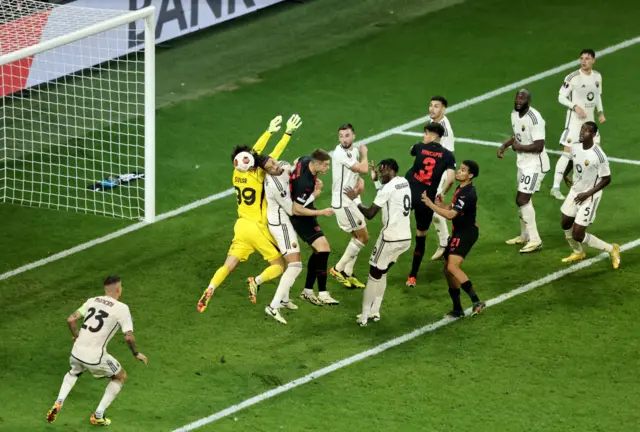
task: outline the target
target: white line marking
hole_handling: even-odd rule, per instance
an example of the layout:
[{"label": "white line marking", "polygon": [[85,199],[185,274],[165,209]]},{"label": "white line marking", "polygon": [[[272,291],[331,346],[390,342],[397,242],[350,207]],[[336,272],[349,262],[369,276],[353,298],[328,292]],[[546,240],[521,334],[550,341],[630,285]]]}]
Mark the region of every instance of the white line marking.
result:
[{"label": "white line marking", "polygon": [[[457,142],[474,144],[493,147],[500,147],[502,144],[502,142],[497,142],[464,138],[456,138],[455,141]],[[640,165],[640,161],[638,160],[625,159],[613,157],[607,155],[608,160],[614,162],[636,165]],[[423,133],[418,132],[402,131],[397,131],[396,134],[411,136],[422,137]],[[546,149],[546,152],[554,154],[561,155],[564,151]]]},{"label": "white line marking", "polygon": [[[99,238],[90,241],[2,274],[0,276],[1,281],[60,259],[142,228],[150,224],[141,222]],[[548,70],[473,98],[463,101],[448,108],[446,112],[451,113],[485,101],[523,86],[543,79],[579,65],[579,61],[575,60]],[[233,189],[226,190],[160,215],[156,217],[156,222],[178,215],[227,196],[233,193]],[[428,116],[424,116],[356,142],[355,144],[369,144],[386,138],[400,131],[414,127],[427,121]],[[631,46],[640,43],[640,36],[639,36],[608,47],[596,53],[599,58]]]},{"label": "white line marking", "polygon": [[[211,415],[174,430],[173,432],[187,432],[216,421],[285,392],[340,369],[367,358],[372,357],[388,349],[399,345],[432,331],[456,321],[452,319],[445,318],[388,341],[375,347],[339,361],[281,386],[258,395]],[[487,307],[494,306],[518,295],[525,293],[608,258],[608,254],[604,253],[583,261],[517,288],[487,301]],[[621,250],[625,251],[640,245],[640,238],[621,246]],[[470,309],[466,309],[465,313],[470,314]]]}]

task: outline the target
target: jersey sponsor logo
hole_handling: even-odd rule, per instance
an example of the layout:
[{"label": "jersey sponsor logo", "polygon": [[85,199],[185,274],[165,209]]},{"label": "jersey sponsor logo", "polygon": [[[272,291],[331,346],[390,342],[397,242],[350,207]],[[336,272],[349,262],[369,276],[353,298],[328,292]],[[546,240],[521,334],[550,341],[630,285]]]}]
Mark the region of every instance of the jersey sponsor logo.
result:
[{"label": "jersey sponsor logo", "polygon": [[247,178],[235,177],[234,178],[234,182],[239,183],[247,183]]},{"label": "jersey sponsor logo", "polygon": [[595,99],[595,94],[593,92],[590,92],[587,94],[587,98],[589,101],[593,101],[594,97]]}]

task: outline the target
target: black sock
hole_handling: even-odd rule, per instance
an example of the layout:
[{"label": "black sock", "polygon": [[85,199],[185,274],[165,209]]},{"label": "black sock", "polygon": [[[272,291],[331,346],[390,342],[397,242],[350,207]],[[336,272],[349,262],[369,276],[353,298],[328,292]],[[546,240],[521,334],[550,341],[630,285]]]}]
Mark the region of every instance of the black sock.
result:
[{"label": "black sock", "polygon": [[414,251],[411,273],[410,273],[409,277],[417,277],[418,271],[424,256],[426,241],[426,237],[420,237],[416,236],[416,245]]},{"label": "black sock", "polygon": [[315,283],[316,277],[316,272],[317,254],[313,253],[309,258],[308,262],[306,279],[305,284],[305,288],[309,289],[313,289]]},{"label": "black sock", "polygon": [[327,284],[327,270],[330,252],[319,252],[316,256],[315,269],[316,277],[318,284],[318,289],[320,293],[327,290],[326,286]]},{"label": "black sock", "polygon": [[453,309],[456,311],[462,311],[462,307],[460,299],[460,291],[459,289],[455,289],[449,288],[449,294],[453,302]]},{"label": "black sock", "polygon": [[468,294],[472,302],[477,303],[475,302],[481,301],[480,300],[473,288],[470,280],[469,280],[461,284],[461,288]]}]

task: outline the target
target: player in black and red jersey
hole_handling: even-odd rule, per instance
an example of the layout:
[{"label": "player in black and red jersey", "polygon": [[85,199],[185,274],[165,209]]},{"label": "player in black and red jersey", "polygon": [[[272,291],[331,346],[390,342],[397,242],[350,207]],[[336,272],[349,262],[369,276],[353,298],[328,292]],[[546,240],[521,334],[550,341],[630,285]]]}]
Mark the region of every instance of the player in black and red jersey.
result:
[{"label": "player in black and red jersey", "polygon": [[[299,298],[316,305],[339,305],[338,301],[331,296],[326,287],[327,283],[327,274],[330,246],[315,216],[300,216],[295,215],[290,217],[292,225],[301,240],[310,245],[313,250],[308,262],[305,287]],[[291,198],[293,202],[294,213],[296,207],[306,207],[314,209],[313,201],[322,189],[322,182],[316,178],[318,174],[326,174],[330,165],[330,154],[323,149],[316,149],[311,156],[298,158],[290,178]],[[314,293],[314,285],[317,280],[318,286],[318,298]]]},{"label": "player in black and red jersey", "polygon": [[445,196],[453,184],[455,173],[455,159],[453,153],[442,146],[439,141],[445,133],[445,129],[441,124],[433,122],[425,125],[423,140],[413,145],[410,154],[415,157],[414,164],[405,176],[410,185],[412,196],[412,206],[416,223],[416,243],[411,271],[405,285],[412,287],[416,285],[416,277],[425,252],[426,234],[433,217],[433,211],[422,202],[421,198],[424,192],[434,202],[442,176],[446,176],[446,180],[442,190],[442,196]]},{"label": "player in black and red jersey", "polygon": [[460,318],[465,315],[460,300],[460,292],[461,288],[468,294],[472,302],[472,316],[476,315],[487,307],[480,299],[474,289],[471,281],[461,268],[462,263],[478,239],[479,231],[476,220],[477,204],[477,193],[472,181],[479,176],[479,166],[474,160],[464,160],[454,177],[460,183],[453,196],[452,204],[443,207],[440,201],[437,206],[424,192],[422,202],[436,213],[451,221],[453,226],[452,234],[444,254],[445,260],[444,272],[449,286],[449,293],[453,302],[453,310],[444,316],[451,318]]}]

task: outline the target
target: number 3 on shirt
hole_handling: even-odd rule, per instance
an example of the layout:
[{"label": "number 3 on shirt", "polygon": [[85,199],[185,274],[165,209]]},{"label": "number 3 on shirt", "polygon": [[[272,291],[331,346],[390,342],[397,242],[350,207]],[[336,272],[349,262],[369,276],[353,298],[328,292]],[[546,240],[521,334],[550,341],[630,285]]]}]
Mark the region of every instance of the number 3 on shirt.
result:
[{"label": "number 3 on shirt", "polygon": [[428,182],[429,182],[431,178],[433,175],[433,171],[436,165],[436,161],[434,158],[428,157],[423,160],[424,165],[424,169],[420,171],[420,176],[423,181]]}]

